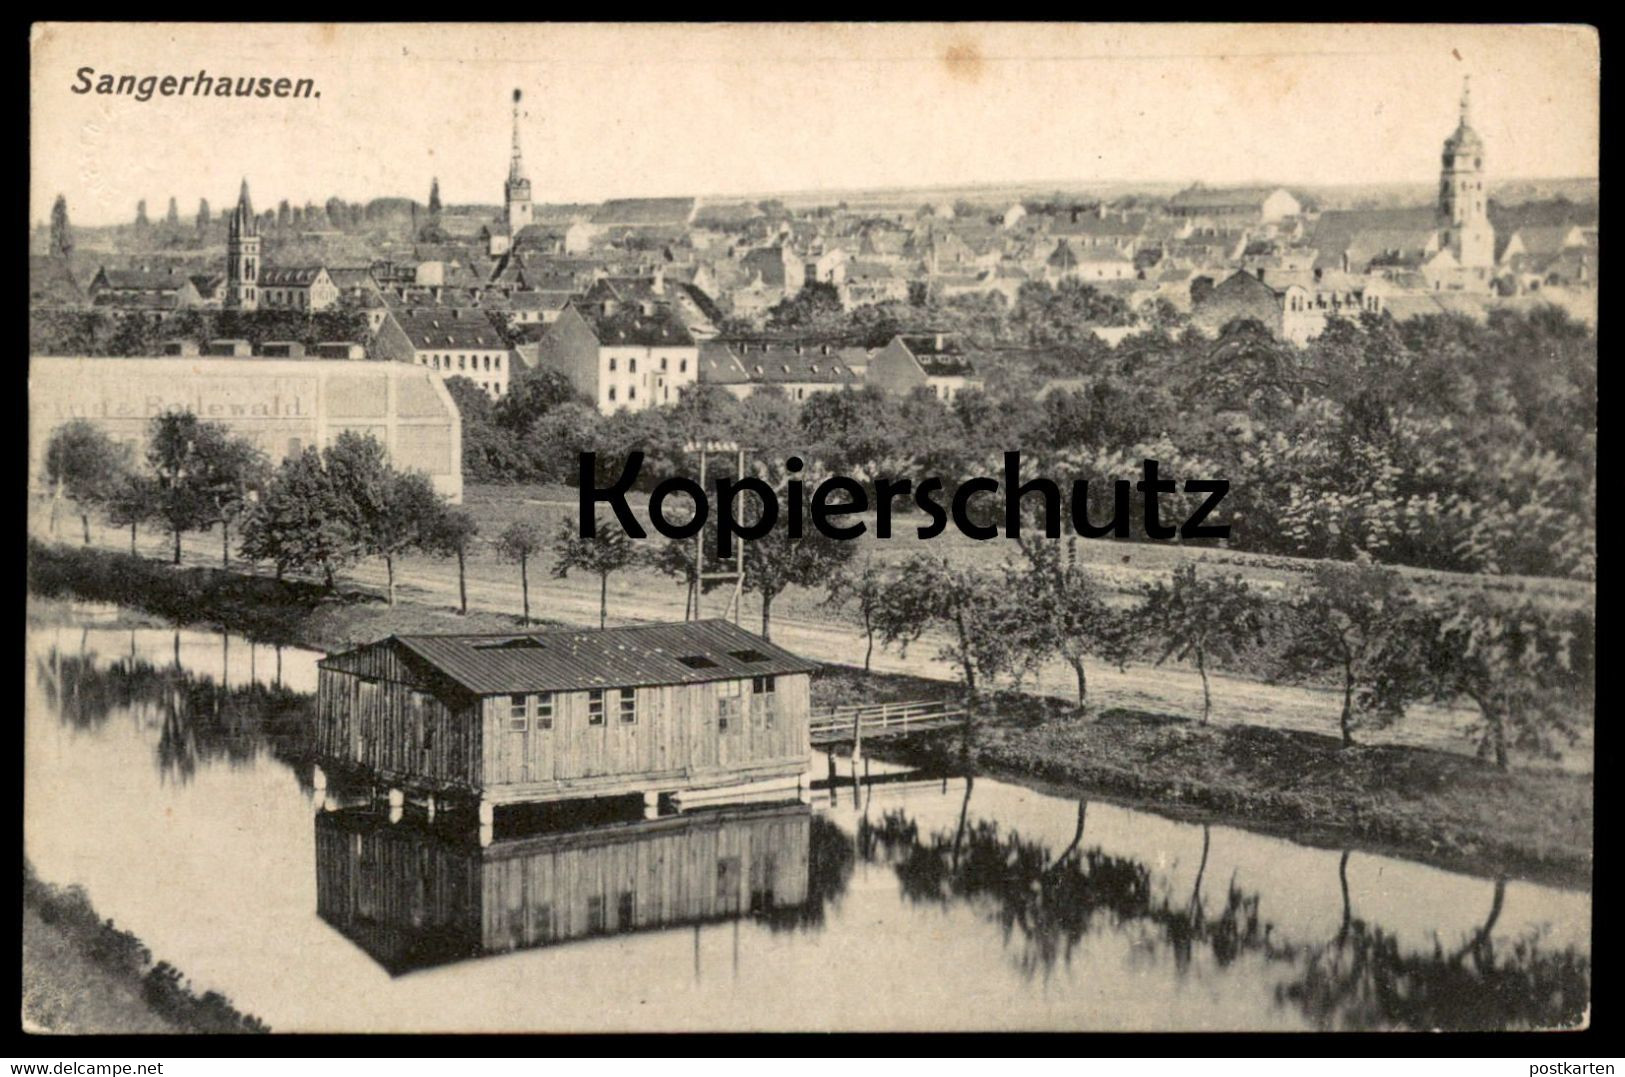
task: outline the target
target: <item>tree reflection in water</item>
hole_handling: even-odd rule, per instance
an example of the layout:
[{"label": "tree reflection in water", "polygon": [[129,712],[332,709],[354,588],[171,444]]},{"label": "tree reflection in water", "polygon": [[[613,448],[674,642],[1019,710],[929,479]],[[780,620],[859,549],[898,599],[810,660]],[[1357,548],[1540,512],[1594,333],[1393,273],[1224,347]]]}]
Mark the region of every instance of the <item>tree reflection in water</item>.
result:
[{"label": "tree reflection in water", "polygon": [[[210,676],[181,668],[177,633],[175,664],[160,666],[135,655],[132,638],[132,653],[101,665],[82,643],[78,654],[66,653],[54,644],[36,657],[35,672],[45,700],[69,727],[90,732],[101,728],[114,714],[127,713],[143,728],[158,730],[153,760],[162,779],[185,784],[193,778],[200,765],[219,761],[236,767],[253,762],[267,748],[278,758],[294,764],[304,758],[312,726],[314,697],[250,680],[247,684],[230,686]],[[304,767],[294,767],[303,787],[310,779]]]},{"label": "tree reflection in water", "polygon": [[1191,894],[1184,898],[1158,893],[1146,864],[1084,845],[1087,803],[1080,800],[1075,836],[1059,856],[987,820],[967,821],[970,784],[958,827],[925,835],[901,809],[860,821],[855,846],[865,862],[890,863],[908,900],[934,904],[964,903],[981,909],[1000,926],[1017,968],[1026,976],[1049,978],[1059,964],[1070,965],[1079,943],[1093,931],[1135,930],[1142,945],[1166,949],[1183,975],[1200,953],[1223,969],[1246,957],[1284,972],[1274,994],[1278,1005],[1293,1007],[1321,1029],[1468,1029],[1551,1028],[1577,1025],[1589,1001],[1590,958],[1574,949],[1542,950],[1538,933],[1498,944],[1492,935],[1504,898],[1506,879],[1498,880],[1486,922],[1455,949],[1404,951],[1395,935],[1354,915],[1347,885],[1347,852],[1339,863],[1345,911],[1337,934],[1325,943],[1285,942],[1260,915],[1260,895],[1242,891],[1232,879],[1217,912],[1209,914],[1201,897],[1212,832],[1204,825],[1202,858]]},{"label": "tree reflection in water", "polygon": [[855,866],[854,844],[837,826],[822,816],[814,813],[810,820],[807,891],[806,901],[798,905],[769,907],[760,911],[756,917],[773,932],[821,929],[825,924],[830,910],[838,906],[850,882]]}]

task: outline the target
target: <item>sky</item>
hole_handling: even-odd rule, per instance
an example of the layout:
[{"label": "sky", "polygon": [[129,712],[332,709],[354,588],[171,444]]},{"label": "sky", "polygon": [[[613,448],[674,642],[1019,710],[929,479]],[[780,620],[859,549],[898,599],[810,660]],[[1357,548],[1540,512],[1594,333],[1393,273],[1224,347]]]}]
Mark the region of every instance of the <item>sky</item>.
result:
[{"label": "sky", "polygon": [[[218,213],[248,177],[257,207],[405,195],[424,202],[436,176],[445,203],[500,203],[510,149],[512,89],[524,90],[521,139],[537,202],[596,201],[615,197],[752,194],[825,189],[1037,182],[1378,183],[1435,180],[1441,142],[1455,126],[1463,75],[1471,75],[1474,125],[1485,140],[1490,179],[1594,177],[1598,172],[1599,43],[1588,27],[933,24],[885,25],[326,25],[36,24],[31,49],[31,219],[43,221],[56,194],[65,194],[74,224],[130,221],[140,198],[157,219],[173,195],[187,218],[205,196]],[[82,67],[113,74],[313,78],[320,98],[131,97],[72,93]]]}]

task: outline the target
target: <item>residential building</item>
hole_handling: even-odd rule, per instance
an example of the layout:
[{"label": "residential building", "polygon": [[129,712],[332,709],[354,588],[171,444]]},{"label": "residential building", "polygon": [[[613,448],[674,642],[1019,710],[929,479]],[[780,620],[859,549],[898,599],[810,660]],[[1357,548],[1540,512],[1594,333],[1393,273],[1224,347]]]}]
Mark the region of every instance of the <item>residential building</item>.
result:
[{"label": "residential building", "polygon": [[966,389],[981,389],[983,383],[971,356],[953,335],[939,333],[926,335],[898,335],[870,358],[865,380],[888,393],[902,396],[922,387],[944,401],[951,401]]},{"label": "residential building", "polygon": [[537,367],[560,371],[606,415],[622,408],[637,411],[646,407],[675,402],[684,387],[697,382],[699,350],[696,341],[669,304],[646,301],[624,305],[614,297],[595,303],[574,299],[546,329],[537,348]]},{"label": "residential building", "polygon": [[261,270],[259,300],[261,309],[279,309],[318,313],[333,308],[339,300],[340,291],[325,267],[319,266],[301,267],[267,267]]},{"label": "residential building", "polygon": [[470,379],[495,400],[507,395],[511,382],[511,354],[505,342],[484,311],[447,307],[405,307],[390,310],[375,336],[373,350],[379,358],[426,367],[447,377],[460,376]]}]

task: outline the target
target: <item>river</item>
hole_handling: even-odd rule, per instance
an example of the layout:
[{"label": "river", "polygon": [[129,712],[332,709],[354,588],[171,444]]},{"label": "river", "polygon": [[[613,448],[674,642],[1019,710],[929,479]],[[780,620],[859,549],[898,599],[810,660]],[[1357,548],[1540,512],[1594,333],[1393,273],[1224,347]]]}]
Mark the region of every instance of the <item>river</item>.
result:
[{"label": "river", "polygon": [[278,1031],[961,1030],[1242,1030],[1555,1027],[1582,1019],[1590,990],[1590,892],[1444,871],[1398,858],[1307,846],[1233,827],[1176,821],[1102,800],[1064,798],[979,776],[909,774],[898,766],[837,759],[838,783],[829,789],[825,757],[814,759],[812,803],[738,805],[647,820],[614,807],[526,822],[501,820],[488,848],[445,816],[432,825],[413,811],[396,823],[361,797],[318,794],[303,749],[319,654],[197,630],[136,626],[111,607],[41,603],[31,609],[27,640],[25,851],[43,880],[83,886],[96,908],[205,990],[218,990]]}]

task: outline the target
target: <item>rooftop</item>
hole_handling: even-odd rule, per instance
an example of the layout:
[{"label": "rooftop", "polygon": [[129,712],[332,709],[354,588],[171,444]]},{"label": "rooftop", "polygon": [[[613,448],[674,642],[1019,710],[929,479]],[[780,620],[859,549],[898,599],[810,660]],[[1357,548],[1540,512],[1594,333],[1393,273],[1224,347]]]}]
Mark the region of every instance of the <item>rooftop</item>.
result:
[{"label": "rooftop", "polygon": [[[818,664],[797,656],[729,622],[714,620],[620,627],[598,630],[564,629],[500,635],[396,635],[385,640],[474,695],[579,690],[627,686],[691,684],[814,671]],[[325,658],[319,665],[330,670],[359,671],[361,652],[380,645],[376,643]]]}]

